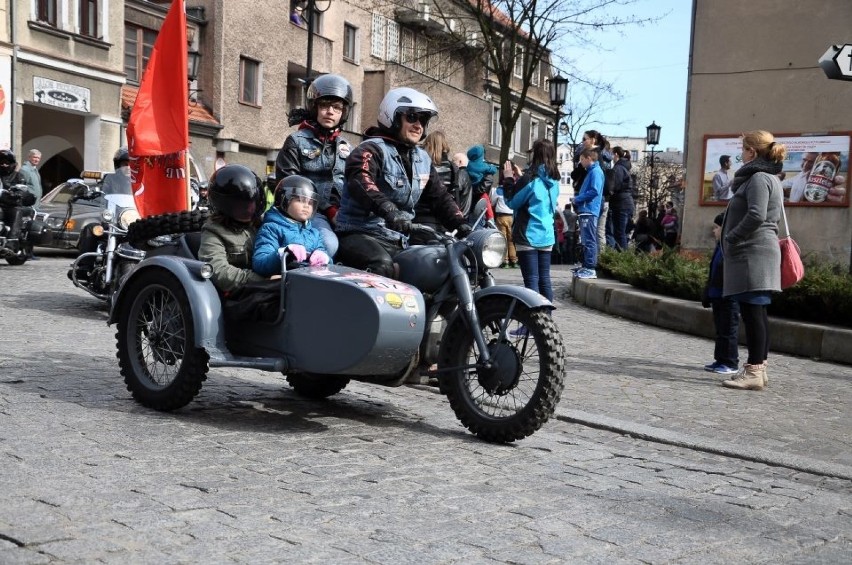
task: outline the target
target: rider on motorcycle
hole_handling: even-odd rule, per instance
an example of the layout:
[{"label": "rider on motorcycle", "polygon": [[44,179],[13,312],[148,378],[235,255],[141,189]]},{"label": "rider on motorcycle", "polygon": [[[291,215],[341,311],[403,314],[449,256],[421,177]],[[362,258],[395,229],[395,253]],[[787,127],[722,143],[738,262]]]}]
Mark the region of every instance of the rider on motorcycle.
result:
[{"label": "rider on motorcycle", "polygon": [[127,194],[131,192],[130,171],[130,157],[127,147],[120,147],[114,155],[113,160],[115,173],[107,175],[104,179],[102,186],[102,191],[105,195],[110,194]]},{"label": "rider on motorcycle", "polygon": [[378,125],[367,130],[365,139],[353,152],[346,164],[346,182],[342,193],[340,210],[335,221],[340,242],[338,258],[342,264],[390,277],[394,277],[393,257],[406,247],[415,207],[420,200],[424,201],[443,225],[463,237],[472,231],[451,194],[447,191],[428,154],[417,145],[425,136],[429,120],[438,115],[437,107],[427,95],[410,88],[405,87],[389,90],[379,107]]},{"label": "rider on motorcycle", "polygon": [[276,159],[276,178],[278,182],[291,175],[300,175],[312,181],[318,194],[318,211],[311,222],[323,234],[324,246],[330,255],[334,256],[338,247],[338,241],[332,227],[340,202],[340,195],[344,185],[345,162],[353,147],[341,135],[343,126],[346,122],[353,103],[353,93],[350,83],[339,75],[327,74],[313,79],[306,93],[308,118],[301,123],[298,130],[287,138]]},{"label": "rider on motorcycle", "polygon": [[[16,185],[25,185],[25,179],[17,169],[17,162],[14,153],[8,149],[0,150],[0,188],[6,192],[0,197],[0,219],[6,225],[7,234],[1,234],[11,238],[17,237],[22,225],[25,213],[22,207],[32,206],[35,202],[35,196],[27,190],[22,194],[12,187]],[[27,256],[32,257],[30,249]]]}]

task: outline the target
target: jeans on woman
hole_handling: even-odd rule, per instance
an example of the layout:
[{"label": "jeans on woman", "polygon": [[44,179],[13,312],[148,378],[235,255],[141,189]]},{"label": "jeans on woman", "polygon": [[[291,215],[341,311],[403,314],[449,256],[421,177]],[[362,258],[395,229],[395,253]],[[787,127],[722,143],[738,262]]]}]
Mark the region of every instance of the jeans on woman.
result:
[{"label": "jeans on woman", "polygon": [[553,301],[553,294],[550,275],[551,257],[551,250],[534,250],[517,251],[518,260],[523,278],[525,287],[539,293],[550,301]]},{"label": "jeans on woman", "polygon": [[616,249],[623,250],[621,251],[628,249],[628,241],[627,228],[629,220],[632,216],[632,211],[627,209],[614,209],[610,208],[610,214],[613,218],[614,237],[617,246]]},{"label": "jeans on woman", "polygon": [[598,232],[597,225],[598,217],[591,214],[579,214],[580,234],[580,238],[584,249],[583,254],[582,267],[588,269],[595,269],[597,264],[598,248]]}]

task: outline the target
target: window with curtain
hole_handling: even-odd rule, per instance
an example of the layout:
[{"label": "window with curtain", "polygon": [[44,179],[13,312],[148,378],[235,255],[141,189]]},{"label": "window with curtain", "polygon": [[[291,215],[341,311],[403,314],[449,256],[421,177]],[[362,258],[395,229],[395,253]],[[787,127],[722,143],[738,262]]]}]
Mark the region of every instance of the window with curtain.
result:
[{"label": "window with curtain", "polygon": [[502,141],[502,134],[500,122],[500,107],[495,105],[492,109],[492,116],[491,139],[491,145],[499,147]]},{"label": "window with curtain", "polygon": [[260,62],[244,57],[240,57],[240,81],[239,102],[256,106],[260,106],[260,79],[261,75],[260,70]]},{"label": "window with curtain", "polygon": [[358,42],[358,29],[353,25],[346,23],[344,25],[344,38],[343,55],[344,59],[353,62],[358,62],[358,52],[357,48]]},{"label": "window with curtain", "polygon": [[38,21],[53,26],[57,26],[57,0],[37,0],[37,17]]},{"label": "window with curtain", "polygon": [[79,34],[92,37],[99,37],[98,24],[98,0],[79,0]]}]

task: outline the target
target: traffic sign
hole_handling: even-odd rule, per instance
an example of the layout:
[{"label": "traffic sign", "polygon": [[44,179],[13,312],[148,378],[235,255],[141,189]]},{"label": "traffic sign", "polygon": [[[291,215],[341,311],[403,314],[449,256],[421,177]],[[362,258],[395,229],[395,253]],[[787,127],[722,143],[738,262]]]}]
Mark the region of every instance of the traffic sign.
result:
[{"label": "traffic sign", "polygon": [[842,45],[831,45],[818,61],[827,77],[831,79],[844,80],[852,81],[852,44],[846,44]]}]

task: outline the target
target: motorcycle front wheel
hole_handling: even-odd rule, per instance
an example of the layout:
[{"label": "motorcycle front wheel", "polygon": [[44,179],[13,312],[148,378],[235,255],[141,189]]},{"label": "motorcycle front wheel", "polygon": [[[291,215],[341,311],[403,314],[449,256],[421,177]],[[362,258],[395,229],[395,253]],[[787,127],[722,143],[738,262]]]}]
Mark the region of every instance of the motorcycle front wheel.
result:
[{"label": "motorcycle front wheel", "polygon": [[127,388],[138,403],[154,409],[166,411],[181,408],[190,402],[199,392],[208,370],[208,356],[205,350],[195,347],[192,315],[186,294],[182,286],[174,276],[162,271],[153,270],[141,274],[127,294],[133,298],[119,315],[117,338],[119,366]]},{"label": "motorcycle front wheel", "polygon": [[491,357],[495,363],[495,368],[477,368],[477,352],[474,339],[463,320],[457,319],[443,336],[439,368],[441,392],[446,395],[456,415],[463,425],[480,438],[490,442],[506,443],[527,437],[540,428],[554,412],[564,386],[565,354],[562,338],[553,320],[545,309],[532,309],[508,297],[494,297],[482,299],[476,304],[480,325]]}]

